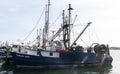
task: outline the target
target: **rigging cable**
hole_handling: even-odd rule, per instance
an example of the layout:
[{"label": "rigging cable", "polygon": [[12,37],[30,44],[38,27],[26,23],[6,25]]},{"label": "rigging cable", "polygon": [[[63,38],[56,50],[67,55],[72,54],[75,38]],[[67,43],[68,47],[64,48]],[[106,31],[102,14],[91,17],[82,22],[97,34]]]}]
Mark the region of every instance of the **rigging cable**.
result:
[{"label": "rigging cable", "polygon": [[39,18],[35,25],[31,31],[21,42],[22,43],[29,37],[36,28],[41,19],[43,14],[44,14],[45,9],[43,9],[42,13]]},{"label": "rigging cable", "polygon": [[75,39],[74,29],[73,25],[75,22],[77,18],[77,15],[76,15],[74,20],[72,24],[73,32],[72,30],[73,36],[74,41]]},{"label": "rigging cable", "polygon": [[[62,14],[60,14],[50,26],[49,28],[51,28],[53,25],[54,27],[54,25],[60,17]],[[66,5],[65,9],[66,11],[68,7]]]},{"label": "rigging cable", "polygon": [[62,14],[60,14],[55,20],[49,27],[50,29],[53,25],[54,27],[54,25],[60,17]]},{"label": "rigging cable", "polygon": [[95,36],[99,43],[100,43],[100,40],[97,32],[96,31],[95,27],[93,25],[91,26],[93,31],[95,34]]}]

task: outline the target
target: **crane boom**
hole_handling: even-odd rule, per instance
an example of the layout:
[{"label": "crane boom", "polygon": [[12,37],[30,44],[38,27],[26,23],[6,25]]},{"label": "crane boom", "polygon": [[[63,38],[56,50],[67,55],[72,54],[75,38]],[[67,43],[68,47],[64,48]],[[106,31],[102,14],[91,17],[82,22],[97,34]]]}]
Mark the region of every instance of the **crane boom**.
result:
[{"label": "crane boom", "polygon": [[84,32],[91,23],[90,21],[87,25],[79,35],[76,39],[71,46],[72,47],[76,42],[79,38]]}]

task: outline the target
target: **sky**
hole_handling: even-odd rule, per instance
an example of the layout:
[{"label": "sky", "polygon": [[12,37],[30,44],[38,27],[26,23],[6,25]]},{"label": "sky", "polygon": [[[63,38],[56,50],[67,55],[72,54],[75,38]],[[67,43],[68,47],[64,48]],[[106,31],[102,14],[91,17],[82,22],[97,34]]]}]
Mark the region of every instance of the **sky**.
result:
[{"label": "sky", "polygon": [[[68,4],[71,4],[74,9],[73,12],[74,14],[78,15],[77,20],[79,19],[79,24],[85,24],[89,22],[90,21],[92,22],[91,27],[84,33],[86,34],[82,36],[80,41],[85,44],[89,44],[89,41],[86,39],[84,39],[84,37],[86,38],[87,35],[85,35],[92,31],[89,30],[91,30],[95,31],[96,37],[93,37],[94,40],[99,42],[101,43],[108,44],[111,46],[115,46],[120,47],[120,7],[120,1],[118,0],[51,0],[50,14],[50,24],[54,22],[51,21],[55,21],[58,16],[62,13],[62,10],[66,10],[68,6]],[[7,41],[11,43],[22,41],[31,31],[36,24],[41,15],[45,8],[45,4],[47,3],[47,0],[0,0],[0,42],[4,42]],[[43,28],[44,24],[44,18],[41,18],[40,22],[38,24],[36,29],[37,29],[42,28]],[[36,30],[32,33],[32,34],[28,39],[28,41],[31,40],[35,39],[36,35]],[[58,27],[61,24],[57,24],[61,21],[57,21],[56,25],[54,25]],[[93,38],[91,37],[95,35],[89,35],[89,38],[87,39],[91,39]],[[44,17],[44,13],[42,16]],[[79,31],[78,33],[80,33]]]}]

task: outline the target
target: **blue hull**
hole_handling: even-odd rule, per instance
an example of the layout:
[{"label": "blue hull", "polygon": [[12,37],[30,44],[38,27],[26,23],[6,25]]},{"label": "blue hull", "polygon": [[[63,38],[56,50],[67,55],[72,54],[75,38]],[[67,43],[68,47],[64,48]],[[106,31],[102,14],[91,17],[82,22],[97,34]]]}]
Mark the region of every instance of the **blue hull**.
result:
[{"label": "blue hull", "polygon": [[[42,67],[57,66],[78,66],[76,67],[80,66],[85,65],[95,66],[101,64],[101,60],[103,59],[96,57],[96,54],[95,53],[91,53],[75,52],[60,52],[60,56],[55,58],[56,57],[44,57],[41,55],[32,55],[24,54],[13,52],[11,52],[12,58],[10,60],[14,65],[25,66],[32,66],[39,67],[37,66]],[[107,57],[103,63],[111,64],[110,63],[112,62],[112,58],[110,56],[108,59]]]},{"label": "blue hull", "polygon": [[3,57],[7,55],[6,51],[0,50],[0,57]]}]

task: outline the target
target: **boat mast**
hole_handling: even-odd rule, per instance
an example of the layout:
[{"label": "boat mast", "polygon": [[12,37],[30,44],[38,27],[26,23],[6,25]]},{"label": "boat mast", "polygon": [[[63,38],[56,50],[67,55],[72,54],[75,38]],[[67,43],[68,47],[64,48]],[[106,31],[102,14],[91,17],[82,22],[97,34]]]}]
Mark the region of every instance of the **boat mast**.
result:
[{"label": "boat mast", "polygon": [[73,10],[73,8],[71,8],[71,4],[69,4],[69,8],[68,9],[69,13],[68,17],[69,15],[68,19],[67,16],[65,19],[64,9],[63,12],[63,38],[64,44],[66,49],[70,49],[70,37],[71,23],[71,10]]},{"label": "boat mast", "polygon": [[37,41],[38,47],[41,46],[41,41],[40,43],[41,39],[41,29],[40,29],[38,30],[37,31]]},{"label": "boat mast", "polygon": [[68,31],[69,29],[68,36],[68,41],[69,39],[68,44],[68,48],[70,48],[70,37],[71,33],[70,35],[71,25],[71,10],[73,10],[73,8],[71,8],[71,4],[69,4],[69,9],[68,7],[69,15],[69,27]]},{"label": "boat mast", "polygon": [[46,5],[45,18],[45,25],[43,33],[44,33],[43,42],[43,48],[46,48],[46,44],[48,40],[46,39],[48,39],[49,29],[48,30],[49,26],[49,16],[50,4],[50,0],[48,0],[48,4]]}]

